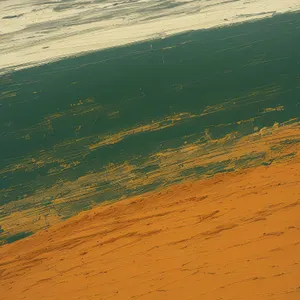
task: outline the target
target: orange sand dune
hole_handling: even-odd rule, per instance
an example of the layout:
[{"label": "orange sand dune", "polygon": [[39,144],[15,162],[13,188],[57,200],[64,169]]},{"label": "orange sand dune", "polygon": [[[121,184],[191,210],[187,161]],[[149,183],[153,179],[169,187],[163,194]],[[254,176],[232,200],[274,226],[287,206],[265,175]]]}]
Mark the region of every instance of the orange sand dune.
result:
[{"label": "orange sand dune", "polygon": [[230,174],[218,175],[211,179],[186,183],[171,187],[161,192],[151,193],[94,209],[79,215],[26,239],[0,248],[0,299],[29,299],[142,299],[185,299],[300,299],[300,154],[292,161],[260,167]]}]

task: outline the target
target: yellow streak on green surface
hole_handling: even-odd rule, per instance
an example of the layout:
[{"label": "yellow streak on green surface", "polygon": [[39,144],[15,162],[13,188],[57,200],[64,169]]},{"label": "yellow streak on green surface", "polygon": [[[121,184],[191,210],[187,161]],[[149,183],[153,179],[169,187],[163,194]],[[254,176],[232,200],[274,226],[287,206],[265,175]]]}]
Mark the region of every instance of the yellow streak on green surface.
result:
[{"label": "yellow streak on green surface", "polygon": [[[0,220],[0,226],[7,232],[13,234],[24,231],[35,231],[45,225],[52,225],[60,221],[58,214],[55,207],[60,204],[81,201],[88,198],[96,199],[99,194],[109,190],[110,187],[97,189],[99,183],[111,182],[118,183],[122,190],[132,190],[153,184],[158,181],[164,183],[177,181],[183,179],[192,179],[198,177],[194,174],[183,175],[185,171],[198,167],[206,167],[211,164],[229,161],[225,169],[232,169],[237,170],[258,165],[266,161],[277,162],[284,159],[289,159],[289,155],[299,151],[299,144],[291,142],[300,140],[300,123],[291,120],[282,124],[275,123],[272,127],[262,129],[256,132],[243,137],[237,132],[230,133],[219,139],[214,139],[209,136],[209,130],[194,143],[184,143],[181,147],[174,149],[169,149],[151,155],[148,160],[138,167],[129,161],[119,164],[110,164],[100,171],[84,175],[73,181],[61,180],[49,188],[36,190],[34,195],[28,196],[23,199],[6,204],[2,209],[9,211],[13,208],[29,203],[36,203],[36,207],[13,213]],[[49,163],[49,159],[59,162],[62,168],[74,168],[80,161],[64,165],[62,161],[55,159],[46,153],[43,160],[28,161],[26,165],[22,165],[28,169],[33,169],[39,165]],[[151,125],[124,132],[120,135],[105,141],[111,143],[130,134],[152,130],[159,130],[160,126],[170,126],[166,124],[156,122]],[[182,114],[169,119],[171,126],[176,122],[194,116]],[[144,168],[155,164],[158,168],[146,173],[138,172],[140,168]],[[48,198],[54,199],[51,205],[46,207],[39,207],[40,202]],[[45,211],[47,218],[37,220],[37,215],[42,215]],[[215,172],[213,168],[211,172],[207,172],[202,177],[212,176]],[[279,150],[271,150],[276,146]],[[255,157],[263,153],[263,157]],[[247,157],[254,158],[247,161]],[[281,143],[288,140],[290,143]],[[238,161],[245,158],[242,162]]]}]

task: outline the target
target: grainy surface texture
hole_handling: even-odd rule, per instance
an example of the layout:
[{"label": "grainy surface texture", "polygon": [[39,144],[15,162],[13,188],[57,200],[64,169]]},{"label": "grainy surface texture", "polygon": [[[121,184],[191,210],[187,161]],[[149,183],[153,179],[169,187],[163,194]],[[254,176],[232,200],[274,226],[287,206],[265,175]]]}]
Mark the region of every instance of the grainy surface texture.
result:
[{"label": "grainy surface texture", "polygon": [[300,158],[298,154],[293,160],[256,168],[241,172],[216,175],[215,178],[176,185],[160,192],[154,192],[83,213],[49,229],[38,233],[28,238],[0,248],[1,299],[11,300],[26,299],[121,299],[226,299],[285,299],[298,300],[300,295],[300,189]]}]

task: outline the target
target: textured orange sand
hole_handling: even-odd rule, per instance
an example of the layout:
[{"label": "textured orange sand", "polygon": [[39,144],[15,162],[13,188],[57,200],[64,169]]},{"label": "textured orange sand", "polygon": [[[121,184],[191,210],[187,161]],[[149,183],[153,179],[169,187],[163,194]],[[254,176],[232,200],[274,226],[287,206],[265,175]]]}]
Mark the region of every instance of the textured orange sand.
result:
[{"label": "textured orange sand", "polygon": [[300,160],[298,155],[293,161],[252,169],[237,173],[218,175],[211,179],[177,185],[160,192],[152,193],[98,208],[81,214],[51,228],[26,239],[0,248],[0,298],[9,300],[26,299],[156,299],[300,299]]}]

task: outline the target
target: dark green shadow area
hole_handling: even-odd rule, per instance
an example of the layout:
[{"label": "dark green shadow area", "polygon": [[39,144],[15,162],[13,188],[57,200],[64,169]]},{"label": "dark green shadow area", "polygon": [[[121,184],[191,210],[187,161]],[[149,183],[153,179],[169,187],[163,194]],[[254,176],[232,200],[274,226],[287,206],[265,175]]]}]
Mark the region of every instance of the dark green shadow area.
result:
[{"label": "dark green shadow area", "polygon": [[10,236],[3,240],[5,241],[2,242],[7,243],[12,243],[16,241],[24,238],[29,236],[33,234],[33,232],[20,232],[18,233]]}]

